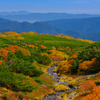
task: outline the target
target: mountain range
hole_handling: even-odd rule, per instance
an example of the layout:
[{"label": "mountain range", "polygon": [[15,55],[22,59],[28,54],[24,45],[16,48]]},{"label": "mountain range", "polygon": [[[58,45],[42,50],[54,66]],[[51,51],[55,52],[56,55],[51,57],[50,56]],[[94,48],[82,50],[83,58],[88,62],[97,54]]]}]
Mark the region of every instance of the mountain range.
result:
[{"label": "mountain range", "polygon": [[78,19],[80,18],[74,19],[63,19],[51,21],[45,21],[48,23],[52,25],[57,27],[58,28],[59,28],[63,31],[72,30],[77,31],[84,34],[96,33],[100,32],[100,17],[96,17],[92,18],[82,18]]},{"label": "mountain range", "polygon": [[0,12],[0,17],[7,19],[18,21],[23,22],[23,21],[27,21],[32,23],[38,21],[45,21],[52,20],[65,19],[80,18],[86,18],[95,17],[99,17],[100,15],[98,14],[75,14],[61,13],[32,13],[25,11],[19,11],[17,12],[13,11],[11,12]]},{"label": "mountain range", "polygon": [[58,33],[64,33],[65,35],[72,36],[75,38],[79,37],[81,38],[88,39],[96,41],[100,41],[100,17],[94,17],[92,18],[83,18],[67,19],[62,19],[49,21],[41,22],[30,23],[28,22],[22,22],[14,21],[2,18],[0,18],[0,31],[3,32],[8,30],[9,31],[24,32],[34,31],[34,32],[51,34],[53,33],[54,35]]},{"label": "mountain range", "polygon": [[1,32],[5,32],[3,31],[7,30],[21,32],[27,32],[32,31],[40,33],[48,33],[48,34],[52,33],[52,32],[56,34],[60,32],[61,32],[61,30],[48,23],[44,22],[37,22],[33,23],[25,22],[21,22],[13,21],[1,18],[0,19],[0,28]]},{"label": "mountain range", "polygon": [[29,14],[29,12],[27,11],[19,11],[15,12],[17,11],[13,11],[11,12],[0,12],[0,15],[20,15],[25,14]]}]

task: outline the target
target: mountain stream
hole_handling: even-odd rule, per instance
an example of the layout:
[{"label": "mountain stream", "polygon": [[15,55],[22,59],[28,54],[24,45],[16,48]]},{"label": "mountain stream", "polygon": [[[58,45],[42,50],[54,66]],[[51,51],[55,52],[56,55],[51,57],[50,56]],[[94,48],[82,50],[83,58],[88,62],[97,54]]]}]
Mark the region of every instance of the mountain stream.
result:
[{"label": "mountain stream", "polygon": [[[52,71],[56,68],[54,67],[58,67],[54,65],[52,65],[48,70],[47,68],[47,73],[52,76],[54,76],[53,80],[56,80],[58,82],[54,84],[62,84],[60,83],[64,84],[70,88],[70,89],[74,91],[75,89],[72,85],[66,82],[59,81],[60,77],[61,76],[58,76],[57,72]],[[43,99],[44,100],[64,100],[56,97],[56,96],[60,96],[61,94],[67,92],[68,90],[65,91],[60,91],[56,92],[56,90],[55,93],[50,95],[46,95]],[[55,90],[54,87],[52,88]]]}]

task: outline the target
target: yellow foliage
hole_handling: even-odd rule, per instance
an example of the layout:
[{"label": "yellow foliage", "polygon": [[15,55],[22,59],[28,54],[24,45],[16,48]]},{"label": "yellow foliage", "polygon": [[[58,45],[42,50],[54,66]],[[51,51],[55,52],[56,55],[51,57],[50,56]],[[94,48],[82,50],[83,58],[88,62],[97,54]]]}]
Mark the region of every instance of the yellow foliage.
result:
[{"label": "yellow foliage", "polygon": [[22,32],[19,34],[26,35],[26,32]]},{"label": "yellow foliage", "polygon": [[56,35],[55,37],[62,37],[60,35]]},{"label": "yellow foliage", "polygon": [[64,61],[61,61],[58,67],[59,73],[64,74],[72,70],[71,69],[73,66],[66,60],[62,60]]},{"label": "yellow foliage", "polygon": [[60,81],[64,82],[68,82],[68,83],[73,85],[74,84],[79,80],[79,77],[77,77],[73,75],[69,75],[61,74]]},{"label": "yellow foliage", "polygon": [[63,97],[63,100],[66,100],[67,99],[67,95],[66,93]]},{"label": "yellow foliage", "polygon": [[82,41],[90,43],[94,43],[96,41],[89,40],[78,38],[77,38],[74,40]]},{"label": "yellow foliage", "polygon": [[74,39],[74,37],[65,35],[61,38],[72,39]]},{"label": "yellow foliage", "polygon": [[53,45],[52,48],[53,50],[57,50],[56,49]]},{"label": "yellow foliage", "polygon": [[33,35],[35,33],[32,31],[28,32],[27,31],[27,35]]},{"label": "yellow foliage", "polygon": [[53,71],[56,72],[57,72],[57,69],[59,68],[55,67]]},{"label": "yellow foliage", "polygon": [[30,56],[31,54],[27,49],[23,48],[19,48],[19,49],[23,54],[27,56],[27,55]]},{"label": "yellow foliage", "polygon": [[2,34],[0,34],[0,37],[8,37],[6,35]]},{"label": "yellow foliage", "polygon": [[24,39],[20,34],[16,33],[17,34],[12,35],[12,39]]},{"label": "yellow foliage", "polygon": [[49,36],[49,34],[46,34],[44,35]]},{"label": "yellow foliage", "polygon": [[71,89],[63,84],[57,84],[54,86],[56,91],[67,90]]},{"label": "yellow foliage", "polygon": [[65,93],[63,93],[59,96],[58,96],[61,100],[64,99],[62,100],[67,100],[67,94]]}]

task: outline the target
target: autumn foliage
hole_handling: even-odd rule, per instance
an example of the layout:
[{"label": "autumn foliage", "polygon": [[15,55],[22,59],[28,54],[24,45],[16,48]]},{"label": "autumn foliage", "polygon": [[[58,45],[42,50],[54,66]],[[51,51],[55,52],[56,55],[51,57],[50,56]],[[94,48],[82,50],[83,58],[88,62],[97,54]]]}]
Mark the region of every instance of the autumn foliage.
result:
[{"label": "autumn foliage", "polygon": [[[34,100],[42,100],[45,95],[55,93],[56,90],[57,91],[62,91],[68,90],[70,91],[69,87],[68,87],[63,84],[58,84],[54,85],[54,81],[52,80],[52,76],[51,76],[46,73],[48,68],[52,65],[56,66],[57,67],[53,70],[58,73],[56,74],[61,75],[59,82],[63,82],[68,83],[72,85],[79,84],[76,82],[80,82],[80,83],[77,91],[79,91],[79,95],[74,99],[79,100],[96,100],[94,99],[99,100],[100,96],[99,90],[100,88],[99,84],[100,84],[99,73],[98,72],[97,78],[92,80],[80,81],[82,79],[74,75],[97,73],[96,72],[100,71],[100,43],[95,43],[90,45],[89,43],[93,43],[93,41],[81,39],[79,38],[75,40],[74,37],[65,35],[62,33],[60,33],[56,35],[51,36],[48,34],[41,33],[37,35],[37,32],[29,31],[31,32],[21,32],[20,34],[16,32],[12,31],[7,31],[9,32],[0,33],[0,85],[0,89],[3,87],[7,89],[8,92],[11,91],[14,93],[19,93],[13,96],[17,97],[16,98],[21,96],[21,100],[29,100],[27,99]],[[67,95],[65,92],[65,99]],[[55,91],[52,88],[53,86],[55,89]],[[12,95],[13,94],[8,94],[8,96]],[[85,42],[80,42],[80,41],[84,41]],[[1,95],[0,93],[0,97],[1,99]],[[86,46],[83,45],[86,44]],[[76,86],[75,89],[77,88]],[[15,100],[17,99],[12,99]]]}]

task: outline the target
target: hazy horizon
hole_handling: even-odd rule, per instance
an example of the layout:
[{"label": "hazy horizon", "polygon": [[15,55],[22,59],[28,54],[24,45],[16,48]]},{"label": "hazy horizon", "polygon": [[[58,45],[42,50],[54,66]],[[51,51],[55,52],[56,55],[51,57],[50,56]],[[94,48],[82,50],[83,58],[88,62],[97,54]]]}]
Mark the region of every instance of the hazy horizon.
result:
[{"label": "hazy horizon", "polygon": [[18,1],[10,0],[3,0],[1,1],[0,2],[0,12],[7,12],[18,11],[16,12],[21,11],[27,11],[31,13],[61,13],[76,14],[100,14],[99,10],[100,8],[100,0],[83,0],[85,1],[81,0],[16,0]]},{"label": "hazy horizon", "polygon": [[[61,12],[32,12],[24,10],[21,10],[17,11],[0,11],[0,13],[4,13],[2,12],[7,13],[5,12],[10,13],[17,12],[15,13],[20,12],[21,12],[25,11],[29,13],[43,13],[41,14],[46,13],[60,13],[73,14],[93,14],[91,13],[73,13]],[[99,12],[98,14],[100,14]],[[94,14],[95,14],[95,13],[94,12]]]}]

